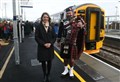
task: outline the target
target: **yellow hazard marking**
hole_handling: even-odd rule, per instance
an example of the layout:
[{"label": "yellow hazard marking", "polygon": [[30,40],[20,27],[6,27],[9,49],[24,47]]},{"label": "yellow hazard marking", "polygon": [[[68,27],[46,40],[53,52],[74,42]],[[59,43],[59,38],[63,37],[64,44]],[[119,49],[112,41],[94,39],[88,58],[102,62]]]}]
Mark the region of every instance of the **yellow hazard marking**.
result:
[{"label": "yellow hazard marking", "polygon": [[[82,82],[86,82],[74,69],[73,71],[74,75]],[[56,51],[54,51],[55,54],[63,63],[64,61]],[[69,68],[71,67],[69,66],[68,66]]]},{"label": "yellow hazard marking", "polygon": [[14,49],[14,46],[11,51],[4,64],[1,70],[0,71],[0,79],[1,79],[7,66],[10,59],[13,53]]}]

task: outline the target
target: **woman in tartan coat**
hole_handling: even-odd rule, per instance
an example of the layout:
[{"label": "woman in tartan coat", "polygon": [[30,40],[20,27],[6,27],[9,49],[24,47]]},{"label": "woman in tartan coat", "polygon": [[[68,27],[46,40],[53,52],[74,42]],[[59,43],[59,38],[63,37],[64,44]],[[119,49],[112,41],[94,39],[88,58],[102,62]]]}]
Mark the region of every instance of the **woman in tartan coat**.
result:
[{"label": "woman in tartan coat", "polygon": [[[84,44],[85,32],[85,23],[84,21],[80,16],[76,18],[73,18],[74,14],[73,16],[73,12],[71,8],[67,8],[66,11],[67,15],[66,13],[67,20],[66,18],[67,21],[68,19],[69,23],[65,24],[64,25],[65,19],[64,22],[61,22],[60,24],[58,36],[58,43],[60,42],[61,38],[65,37],[64,38],[64,41],[62,41],[61,46],[61,54],[60,54],[61,56],[64,60],[64,66],[65,64],[64,68],[65,68],[62,74],[62,76],[64,76],[68,74],[69,72],[69,75],[72,79],[74,76],[73,72],[74,64],[74,60],[79,59],[80,56],[83,51]],[[71,67],[70,70],[71,71],[68,71],[68,67],[67,66],[69,63]],[[68,49],[68,51],[64,49],[64,48]],[[67,52],[67,56],[66,54]]]}]

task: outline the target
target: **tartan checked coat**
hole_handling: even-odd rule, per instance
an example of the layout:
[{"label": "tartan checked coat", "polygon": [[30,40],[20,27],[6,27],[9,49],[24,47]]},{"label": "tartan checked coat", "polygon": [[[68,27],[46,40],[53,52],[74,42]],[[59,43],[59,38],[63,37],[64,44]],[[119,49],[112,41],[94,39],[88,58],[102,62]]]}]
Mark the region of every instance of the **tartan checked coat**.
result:
[{"label": "tartan checked coat", "polygon": [[83,51],[84,44],[86,31],[85,28],[82,28],[78,26],[78,23],[82,21],[77,22],[79,21],[74,21],[69,23],[68,22],[65,26],[63,21],[62,23],[61,21],[59,29],[58,38],[64,37],[62,35],[62,34],[64,31],[64,29],[65,31],[67,27],[70,26],[70,29],[68,29],[72,31],[69,33],[64,34],[67,35],[65,37],[65,41],[67,38],[67,42],[68,40],[70,44],[70,60],[72,58],[76,60],[77,58],[78,60],[80,56]]}]

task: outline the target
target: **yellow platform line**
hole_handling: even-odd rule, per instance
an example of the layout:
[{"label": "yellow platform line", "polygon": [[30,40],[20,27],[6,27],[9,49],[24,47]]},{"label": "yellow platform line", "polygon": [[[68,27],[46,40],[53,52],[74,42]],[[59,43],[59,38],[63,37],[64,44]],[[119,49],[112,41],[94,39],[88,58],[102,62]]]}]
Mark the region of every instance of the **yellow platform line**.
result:
[{"label": "yellow platform line", "polygon": [[4,73],[9,61],[13,53],[14,49],[14,46],[11,51],[4,64],[1,70],[0,71],[0,79],[1,79]]},{"label": "yellow platform line", "polygon": [[[82,82],[86,82],[74,69],[73,71],[74,75]],[[55,54],[63,63],[64,61],[56,51],[54,51]],[[68,66],[69,68],[71,67],[69,66]]]}]

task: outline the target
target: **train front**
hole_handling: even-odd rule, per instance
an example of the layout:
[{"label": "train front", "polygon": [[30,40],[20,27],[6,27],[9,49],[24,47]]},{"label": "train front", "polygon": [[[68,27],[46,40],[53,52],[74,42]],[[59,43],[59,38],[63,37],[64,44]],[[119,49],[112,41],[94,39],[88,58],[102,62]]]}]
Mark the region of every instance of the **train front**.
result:
[{"label": "train front", "polygon": [[81,15],[85,21],[86,23],[86,31],[87,31],[85,43],[84,51],[88,53],[89,54],[99,53],[100,49],[103,45],[103,43],[105,35],[105,13],[103,9],[98,6],[94,4],[88,3],[90,4],[84,4],[76,7],[75,12],[76,16],[79,15]]}]

